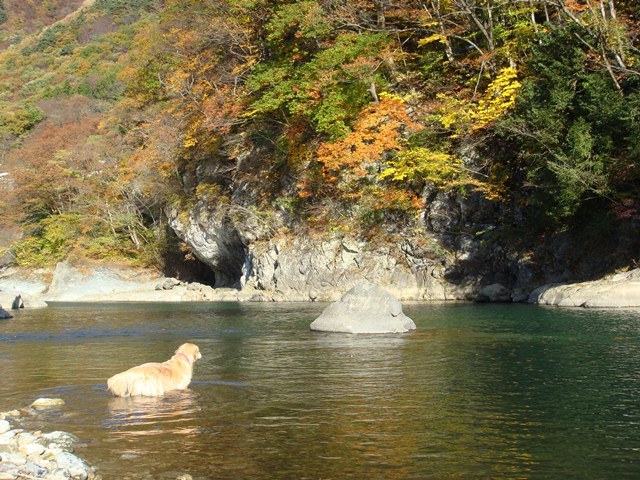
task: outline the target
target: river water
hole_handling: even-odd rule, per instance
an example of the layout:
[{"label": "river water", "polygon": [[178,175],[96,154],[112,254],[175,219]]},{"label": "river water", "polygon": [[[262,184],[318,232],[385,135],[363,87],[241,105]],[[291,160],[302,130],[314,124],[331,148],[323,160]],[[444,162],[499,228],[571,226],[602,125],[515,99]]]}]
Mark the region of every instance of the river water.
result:
[{"label": "river water", "polygon": [[[401,335],[353,335],[312,333],[307,328],[324,306],[315,304],[271,304],[205,303],[173,304],[60,305],[41,310],[22,310],[12,320],[0,321],[0,411],[27,405],[39,397],[64,398],[66,406],[23,417],[20,424],[23,428],[71,431],[84,441],[75,451],[96,467],[105,479],[173,479],[185,472],[197,479],[603,479],[640,478],[640,312],[546,308],[524,305],[408,304],[404,311],[417,322],[417,331]],[[165,360],[186,340],[198,344],[204,357],[196,365],[191,389],[156,399],[118,399],[106,392],[106,378],[139,363]]]}]

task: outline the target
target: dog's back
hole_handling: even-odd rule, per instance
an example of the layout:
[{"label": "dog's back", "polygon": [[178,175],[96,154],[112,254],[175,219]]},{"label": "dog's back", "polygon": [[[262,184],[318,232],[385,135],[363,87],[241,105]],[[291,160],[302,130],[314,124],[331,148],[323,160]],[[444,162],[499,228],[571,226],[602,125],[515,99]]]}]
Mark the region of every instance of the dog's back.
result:
[{"label": "dog's back", "polygon": [[164,394],[164,390],[161,381],[157,381],[139,370],[133,369],[117,374],[107,380],[108,388],[114,395],[124,397],[141,395],[146,396],[159,396]]},{"label": "dog's back", "polygon": [[123,397],[134,396],[160,396],[171,390],[187,388],[191,380],[194,362],[201,357],[198,347],[192,344],[183,344],[171,359],[163,363],[148,363],[134,367],[124,372],[115,375],[107,380],[108,389],[115,395]]},{"label": "dog's back", "polygon": [[[125,397],[130,396],[162,396],[166,391],[181,387],[174,377],[173,373],[166,363],[162,364],[158,363],[150,363],[134,367],[124,372],[115,375],[107,380],[108,389],[115,395]],[[184,376],[184,372],[180,377],[185,379],[187,386],[192,375],[188,374],[188,381]]]}]

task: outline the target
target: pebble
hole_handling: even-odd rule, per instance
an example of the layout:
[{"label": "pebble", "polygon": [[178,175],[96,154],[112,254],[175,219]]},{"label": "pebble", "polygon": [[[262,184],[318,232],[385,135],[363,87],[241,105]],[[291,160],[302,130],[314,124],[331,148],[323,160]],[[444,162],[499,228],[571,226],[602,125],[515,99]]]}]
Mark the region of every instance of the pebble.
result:
[{"label": "pebble", "polygon": [[64,400],[60,399],[50,398],[39,398],[32,403],[31,406],[32,407],[40,408],[60,406],[65,404]]},{"label": "pebble", "polygon": [[[37,478],[47,480],[101,480],[100,476],[95,474],[95,469],[73,453],[73,446],[80,441],[75,435],[66,432],[56,431],[48,433],[43,433],[39,431],[27,432],[22,429],[12,427],[10,423],[6,418],[13,417],[19,417],[18,411],[0,413],[0,480],[21,480],[27,478]],[[57,399],[39,399],[31,405],[45,407],[63,405],[64,401]]]}]

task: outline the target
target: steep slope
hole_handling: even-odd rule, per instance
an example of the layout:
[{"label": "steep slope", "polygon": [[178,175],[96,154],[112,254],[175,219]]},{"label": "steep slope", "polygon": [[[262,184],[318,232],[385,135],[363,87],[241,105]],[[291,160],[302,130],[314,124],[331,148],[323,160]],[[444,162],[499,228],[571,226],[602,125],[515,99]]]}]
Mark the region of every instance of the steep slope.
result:
[{"label": "steep slope", "polygon": [[[552,2],[484,4],[476,9],[471,1],[427,2],[205,1],[97,0],[59,4],[59,14],[32,13],[28,30],[18,31],[16,20],[4,21],[4,33],[14,43],[0,54],[0,126],[2,186],[13,191],[1,200],[3,231],[19,231],[23,238],[10,247],[21,265],[47,265],[70,256],[124,260],[162,267],[186,276],[209,270],[216,286],[250,285],[258,290],[288,290],[312,298],[321,284],[337,286],[378,254],[384,265],[402,265],[404,279],[380,276],[429,298],[433,277],[446,297],[470,297],[486,284],[501,283],[519,297],[530,287],[553,280],[586,278],[634,263],[640,210],[638,26],[638,7],[632,2]],[[314,272],[324,271],[318,251],[329,252],[339,281],[329,271],[304,285],[295,271],[296,258]],[[346,269],[338,264],[342,243],[358,245],[359,260]],[[602,249],[602,232],[609,232],[616,242]],[[297,245],[295,252],[282,253],[281,245]]]}]

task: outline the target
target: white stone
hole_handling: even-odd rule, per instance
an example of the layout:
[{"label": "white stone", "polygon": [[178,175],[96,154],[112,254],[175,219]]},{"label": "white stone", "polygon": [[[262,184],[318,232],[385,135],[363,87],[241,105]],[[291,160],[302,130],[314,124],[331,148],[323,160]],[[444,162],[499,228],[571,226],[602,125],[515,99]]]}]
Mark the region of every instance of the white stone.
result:
[{"label": "white stone", "polygon": [[4,420],[0,420],[0,434],[3,434],[11,430],[11,427],[8,421]]},{"label": "white stone", "polygon": [[18,454],[6,452],[2,452],[4,453],[0,453],[0,458],[2,462],[10,463],[17,466],[25,465],[26,461],[24,456]]},{"label": "white stone", "polygon": [[20,446],[20,452],[28,456],[35,456],[39,457],[44,453],[46,449],[44,446],[37,443],[31,443]]},{"label": "white stone", "polygon": [[40,398],[36,400],[30,406],[40,408],[53,407],[58,406],[65,405],[65,401],[61,399],[51,398]]},{"label": "white stone", "polygon": [[37,441],[37,437],[34,435],[30,433],[26,432],[22,432],[17,435],[17,443],[19,446],[23,446],[29,444],[35,443]]},{"label": "white stone", "polygon": [[82,459],[68,452],[61,452],[56,455],[55,461],[57,462],[59,468],[67,470],[69,473],[71,478],[75,480],[86,480],[91,469]]},{"label": "white stone", "polygon": [[403,313],[401,303],[387,291],[378,286],[367,283],[361,283],[352,288],[337,301],[327,307],[322,313],[310,326],[311,330],[346,333],[401,333],[416,329],[413,321]]},{"label": "white stone", "polygon": [[70,475],[68,471],[67,470],[58,468],[52,471],[46,476],[45,475],[45,480],[68,480],[70,479]]},{"label": "white stone", "polygon": [[635,270],[627,273],[625,278],[619,275],[595,281],[570,284],[548,285],[536,289],[529,297],[529,303],[535,303],[543,305],[553,305],[565,307],[612,308],[640,307],[640,284],[637,280],[637,274]]}]

